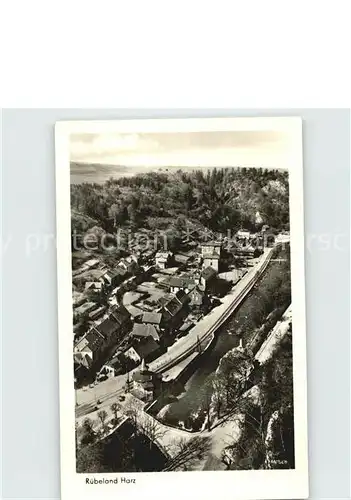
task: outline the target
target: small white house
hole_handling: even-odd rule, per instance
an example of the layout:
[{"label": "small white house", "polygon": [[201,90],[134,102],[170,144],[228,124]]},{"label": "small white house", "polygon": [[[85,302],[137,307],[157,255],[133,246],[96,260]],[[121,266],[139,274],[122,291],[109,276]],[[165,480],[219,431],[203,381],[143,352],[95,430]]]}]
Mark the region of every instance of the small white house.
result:
[{"label": "small white house", "polygon": [[158,269],[163,269],[167,268],[171,259],[172,255],[172,253],[168,251],[160,251],[162,252],[157,252],[155,258],[156,262],[156,266],[160,268]]},{"label": "small white house", "polygon": [[85,288],[86,292],[87,290],[96,292],[100,292],[102,290],[103,284],[103,283],[99,281],[93,282],[89,281],[85,283]]},{"label": "small white house", "polygon": [[236,235],[238,238],[243,239],[249,239],[250,237],[250,233],[249,231],[239,230]]}]

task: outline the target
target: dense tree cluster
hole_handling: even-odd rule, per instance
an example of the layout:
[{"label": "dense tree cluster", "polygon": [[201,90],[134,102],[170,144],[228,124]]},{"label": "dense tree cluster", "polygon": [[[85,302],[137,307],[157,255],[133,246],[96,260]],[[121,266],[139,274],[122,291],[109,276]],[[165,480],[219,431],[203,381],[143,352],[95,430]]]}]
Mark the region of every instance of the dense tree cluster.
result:
[{"label": "dense tree cluster", "polygon": [[103,184],[87,183],[71,185],[72,229],[80,233],[97,225],[107,232],[112,232],[114,228],[128,226],[132,228],[143,227],[153,229],[168,228],[182,230],[186,221],[196,221],[212,231],[224,232],[229,229],[233,231],[240,229],[256,229],[256,213],[259,212],[264,223],[274,228],[288,228],[289,218],[289,194],[288,173],[284,171],[249,168],[214,168],[189,171],[150,172],[133,176],[111,179]]},{"label": "dense tree cluster", "polygon": [[[250,371],[250,366],[253,361],[250,357],[257,352],[264,340],[280,318],[291,302],[290,257],[290,249],[288,245],[283,249],[278,249],[275,255],[280,261],[270,263],[264,275],[248,297],[223,329],[232,329],[240,337],[250,353],[249,356],[238,351],[230,351],[222,358],[217,371],[207,378],[206,382],[195,398],[189,403],[191,410],[185,422],[186,429],[200,430],[205,419],[209,422],[209,406],[211,406],[212,420],[215,416],[220,418],[237,405],[238,398],[245,388],[245,383],[253,384],[260,374],[255,371],[248,381],[246,376]],[[177,426],[177,418],[175,414],[166,416]]]},{"label": "dense tree cluster", "polygon": [[274,355],[262,368],[262,378],[258,384],[259,394],[259,400],[255,402],[247,400],[242,410],[246,418],[240,421],[241,436],[231,444],[223,451],[222,460],[230,470],[245,469],[282,468],[294,468],[294,426],[293,409],[292,336],[290,331],[281,341]]},{"label": "dense tree cluster", "polygon": [[[88,428],[91,424],[90,422],[86,423],[87,428],[83,430],[83,438],[88,435],[91,438],[86,440],[76,449],[76,468],[78,473],[126,472],[135,472],[142,471],[149,472],[162,470],[166,464],[166,459],[157,447],[143,433],[138,432],[133,421],[125,424],[118,430],[103,439],[94,436]],[[99,418],[104,425],[106,418],[104,414],[100,414]],[[113,413],[117,413],[119,409],[115,408]]]},{"label": "dense tree cluster", "polygon": [[[259,329],[264,327],[263,335],[267,333],[284,312],[291,302],[291,285],[290,262],[290,245],[287,245],[283,248],[277,248],[273,257],[278,260],[270,263],[264,275],[259,282],[254,288],[250,296],[242,305],[233,317],[232,326],[235,330],[237,334],[243,337],[245,345],[253,340],[256,334],[261,337]],[[259,349],[259,343],[255,342],[256,349]]]}]

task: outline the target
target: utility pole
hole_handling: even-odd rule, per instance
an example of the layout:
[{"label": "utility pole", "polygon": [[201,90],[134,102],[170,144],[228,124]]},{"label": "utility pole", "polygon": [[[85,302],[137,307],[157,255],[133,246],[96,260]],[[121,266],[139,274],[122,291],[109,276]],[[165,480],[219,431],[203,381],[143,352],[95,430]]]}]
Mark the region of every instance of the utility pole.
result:
[{"label": "utility pole", "polygon": [[129,372],[127,372],[126,388],[125,390],[126,392],[130,392],[131,387],[131,383],[130,379]]},{"label": "utility pole", "polygon": [[198,334],[197,337],[197,350],[201,355],[202,351],[201,345]]}]

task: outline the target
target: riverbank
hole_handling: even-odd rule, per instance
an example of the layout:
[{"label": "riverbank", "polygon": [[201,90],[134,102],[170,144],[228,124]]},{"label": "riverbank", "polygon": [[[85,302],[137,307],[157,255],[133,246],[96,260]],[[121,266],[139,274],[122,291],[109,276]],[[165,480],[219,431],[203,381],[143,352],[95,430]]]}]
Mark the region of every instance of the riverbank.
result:
[{"label": "riverbank", "polygon": [[170,347],[165,354],[162,355],[150,364],[150,370],[161,373],[175,365],[194,351],[197,347],[198,343],[204,341],[217,331],[228,319],[232,315],[234,310],[240,305],[263,274],[268,266],[271,258],[279,252],[279,247],[273,248],[266,248],[261,256],[258,260],[256,266],[252,267],[245,275],[232,289],[229,293],[222,298],[219,305],[213,309],[205,316],[190,330],[188,334]]},{"label": "riverbank", "polygon": [[[287,247],[277,253],[278,260],[272,260],[250,294],[225,324],[220,327],[216,333],[212,344],[202,359],[201,364],[184,385],[184,389],[174,402],[168,403],[167,408],[162,408],[158,413],[158,417],[167,424],[178,426],[193,431],[198,431],[202,426],[205,419],[204,402],[208,395],[204,388],[208,380],[216,371],[223,356],[237,346],[242,337],[244,347],[259,333],[267,335],[289,305],[291,300],[290,283],[290,269],[289,248]],[[262,332],[258,330],[263,327]],[[263,342],[264,338],[259,339]]]}]

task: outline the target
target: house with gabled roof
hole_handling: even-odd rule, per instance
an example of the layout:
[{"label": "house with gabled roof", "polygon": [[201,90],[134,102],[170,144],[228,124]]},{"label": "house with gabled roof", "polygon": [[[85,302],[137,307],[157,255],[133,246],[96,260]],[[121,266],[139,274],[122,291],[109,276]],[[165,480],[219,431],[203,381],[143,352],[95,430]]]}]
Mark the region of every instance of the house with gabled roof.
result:
[{"label": "house with gabled roof", "polygon": [[160,337],[156,327],[154,325],[150,324],[145,324],[135,323],[132,330],[131,335],[134,338],[138,338],[136,339],[151,337],[156,341],[158,342],[160,339]]},{"label": "house with gabled roof", "polygon": [[114,306],[111,310],[108,318],[106,319],[95,328],[104,335],[107,339],[108,343],[121,341],[125,335],[130,329],[132,325],[130,314],[124,306]]},{"label": "house with gabled roof", "polygon": [[179,290],[176,294],[170,294],[163,298],[167,300],[159,310],[162,315],[161,327],[168,329],[174,329],[182,320],[187,315],[188,311],[188,304],[190,300],[188,296],[183,290]]},{"label": "house with gabled roof", "polygon": [[117,346],[124,338],[131,327],[131,322],[129,313],[124,307],[116,307],[112,309],[108,318],[107,318],[97,325],[92,327],[74,346],[74,353],[87,353],[83,356],[89,356],[94,364],[100,361],[112,347]]},{"label": "house with gabled roof", "polygon": [[203,268],[210,266],[218,272],[219,268],[219,263],[221,256],[222,243],[215,241],[208,241],[210,242],[205,242],[201,244],[201,254],[203,261]]},{"label": "house with gabled roof", "polygon": [[94,302],[87,301],[82,304],[74,309],[74,314],[78,317],[91,311],[96,307],[96,303]]},{"label": "house with gabled roof", "polygon": [[101,318],[106,310],[106,306],[102,305],[93,310],[88,314],[89,319],[92,320],[97,320],[95,319]]},{"label": "house with gabled roof", "polygon": [[113,317],[116,322],[119,323],[122,328],[124,328],[130,324],[130,315],[128,311],[125,307],[121,305],[122,306],[115,306],[111,309],[110,313],[110,317]]},{"label": "house with gabled roof", "polygon": [[191,256],[183,254],[175,254],[174,257],[175,263],[181,266],[185,266],[191,260]]},{"label": "house with gabled roof", "polygon": [[204,304],[205,299],[205,295],[204,291],[202,291],[198,285],[195,285],[190,288],[188,295],[189,299],[189,306],[193,309],[200,309]]},{"label": "house with gabled roof", "polygon": [[137,342],[133,342],[133,347],[135,351],[141,359],[145,359],[145,361],[151,361],[155,359],[162,353],[162,349],[159,343],[155,341],[152,337],[148,337],[140,338]]},{"label": "house with gabled roof", "polygon": [[167,268],[171,261],[172,257],[172,253],[169,251],[159,251],[161,252],[157,252],[155,257],[156,265],[159,269],[163,269]]},{"label": "house with gabled roof", "polygon": [[236,236],[238,240],[249,240],[251,235],[249,231],[245,230],[239,230],[238,232],[237,230]]},{"label": "house with gabled roof", "polygon": [[102,281],[108,284],[109,286],[114,287],[121,283],[123,280],[124,275],[127,274],[127,270],[126,272],[123,268],[119,268],[117,265],[117,268],[113,270],[107,270],[102,277]]},{"label": "house with gabled roof", "polygon": [[123,268],[127,271],[126,272],[131,274],[132,273],[137,269],[138,265],[138,260],[136,256],[135,255],[131,255],[127,257],[120,260],[117,266]]},{"label": "house with gabled roof", "polygon": [[102,291],[103,287],[103,283],[100,281],[87,281],[85,284],[85,291],[89,291],[98,293]]},{"label": "house with gabled roof", "polygon": [[132,380],[133,384],[132,388],[132,392],[140,399],[148,402],[152,401],[157,394],[159,390],[161,383],[161,377],[156,374],[150,370],[144,359],[143,360],[140,369],[133,373]]},{"label": "house with gabled roof", "polygon": [[190,289],[191,285],[195,285],[195,281],[192,277],[186,276],[174,276],[170,278],[168,283],[170,290],[171,293],[176,293],[181,290],[185,291],[187,294]]},{"label": "house with gabled roof", "polygon": [[158,326],[160,325],[162,318],[162,314],[158,312],[146,312],[142,315],[141,320],[141,322],[146,324],[150,324]]},{"label": "house with gabled roof", "polygon": [[93,360],[92,353],[83,351],[81,352],[76,352],[73,354],[74,360],[74,365],[81,365],[88,370],[92,367],[93,363]]},{"label": "house with gabled roof", "polygon": [[99,259],[94,259],[94,258],[86,261],[83,265],[84,268],[89,269],[97,266],[99,263],[100,262]]},{"label": "house with gabled roof", "polygon": [[[74,349],[74,355],[79,353],[83,356],[88,356],[91,361],[91,365],[95,362],[98,355],[101,351],[105,343],[105,338],[103,334],[96,330],[97,329],[92,328],[75,344]],[[82,359],[82,357],[79,358]]]},{"label": "house with gabled roof", "polygon": [[203,289],[206,290],[208,287],[212,280],[214,280],[217,275],[217,273],[215,269],[210,266],[208,266],[203,270],[201,274],[200,283]]}]

